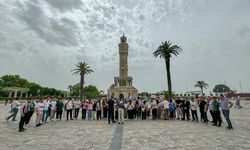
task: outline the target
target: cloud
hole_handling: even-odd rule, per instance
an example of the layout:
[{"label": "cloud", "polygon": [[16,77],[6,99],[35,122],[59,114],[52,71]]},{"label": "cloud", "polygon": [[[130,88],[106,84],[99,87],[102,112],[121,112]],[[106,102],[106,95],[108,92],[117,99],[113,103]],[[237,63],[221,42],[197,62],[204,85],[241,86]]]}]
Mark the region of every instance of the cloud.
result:
[{"label": "cloud", "polygon": [[79,9],[83,3],[82,2],[81,0],[44,0],[53,7],[58,9],[63,12],[66,11],[72,10],[71,11],[75,9]]},{"label": "cloud", "polygon": [[[68,85],[78,82],[78,77],[72,77],[70,72],[77,62],[86,61],[96,72],[87,78],[88,84],[96,84],[99,88],[104,90],[112,84],[114,75],[117,75],[119,66],[118,44],[123,33],[127,36],[129,47],[129,74],[133,75],[136,87],[141,91],[160,91],[166,88],[166,74],[163,60],[153,58],[152,53],[163,41],[169,40],[183,48],[183,52],[180,56],[172,58],[171,63],[173,87],[176,92],[184,92],[186,83],[191,90],[196,79],[204,80],[210,83],[211,87],[218,82],[226,80],[230,81],[230,86],[234,87],[238,80],[250,87],[248,77],[249,71],[245,70],[243,66],[250,63],[248,58],[249,54],[249,26],[250,22],[248,18],[249,11],[247,7],[248,1],[231,1],[223,0],[219,1],[192,0],[188,1],[180,0],[137,0],[106,0],[35,0],[1,0],[0,5],[0,60],[5,63],[0,63],[1,73],[13,73],[22,74],[44,85],[64,89]],[[243,72],[240,76],[237,72]]]},{"label": "cloud", "polygon": [[29,2],[26,3],[28,4],[23,4],[19,3],[19,5],[23,5],[21,9],[16,14],[23,22],[27,24],[26,31],[29,31],[30,29],[34,32],[42,39],[46,42],[52,44],[52,45],[71,46],[77,46],[78,42],[76,32],[77,34],[77,28],[75,23],[71,20],[67,18],[63,18],[59,20],[57,20],[46,15],[45,10],[39,3]]}]

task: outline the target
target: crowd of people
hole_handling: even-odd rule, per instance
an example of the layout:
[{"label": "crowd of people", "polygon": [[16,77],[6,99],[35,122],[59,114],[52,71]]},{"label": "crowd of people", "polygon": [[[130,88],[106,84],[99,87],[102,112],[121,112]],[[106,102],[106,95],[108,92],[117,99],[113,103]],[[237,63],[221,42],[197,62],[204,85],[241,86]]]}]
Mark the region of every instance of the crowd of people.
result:
[{"label": "crowd of people", "polygon": [[[206,124],[211,122],[213,126],[221,127],[222,121],[222,113],[227,123],[227,129],[233,129],[233,127],[229,117],[230,113],[230,109],[233,105],[228,99],[222,95],[218,97],[199,97],[201,98],[186,97],[173,99],[141,99],[139,96],[137,100],[133,100],[129,98],[125,99],[116,99],[112,98],[108,99],[86,100],[81,101],[78,99],[57,99],[53,98],[39,99],[34,99],[30,98],[26,101],[21,103],[17,100],[12,101],[11,106],[11,114],[6,118],[7,122],[11,119],[16,122],[16,116],[19,111],[21,115],[19,125],[19,131],[24,132],[29,125],[33,114],[35,114],[35,118],[36,128],[46,123],[56,120],[60,121],[64,117],[66,121],[75,119],[90,120],[107,120],[109,124],[118,122],[120,124],[124,124],[124,119],[133,120],[144,120],[148,119],[157,120],[157,119],[170,120],[174,119],[186,121],[191,120],[195,122],[202,122]],[[210,113],[212,120],[207,120]]]}]

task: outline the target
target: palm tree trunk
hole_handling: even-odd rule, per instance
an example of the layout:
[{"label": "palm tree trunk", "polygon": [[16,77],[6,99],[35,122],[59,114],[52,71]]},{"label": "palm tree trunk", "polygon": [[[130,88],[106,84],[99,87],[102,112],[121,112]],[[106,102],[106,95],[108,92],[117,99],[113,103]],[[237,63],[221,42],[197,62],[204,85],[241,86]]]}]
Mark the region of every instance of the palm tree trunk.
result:
[{"label": "palm tree trunk", "polygon": [[80,98],[81,102],[83,98],[83,85],[84,79],[84,75],[80,75]]},{"label": "palm tree trunk", "polygon": [[202,98],[204,94],[203,93],[203,87],[201,87],[202,96]]},{"label": "palm tree trunk", "polygon": [[168,84],[167,82],[168,86],[168,89],[170,98],[172,98],[172,87],[171,80],[170,65],[170,58],[165,58],[166,69],[167,73],[167,80]]}]

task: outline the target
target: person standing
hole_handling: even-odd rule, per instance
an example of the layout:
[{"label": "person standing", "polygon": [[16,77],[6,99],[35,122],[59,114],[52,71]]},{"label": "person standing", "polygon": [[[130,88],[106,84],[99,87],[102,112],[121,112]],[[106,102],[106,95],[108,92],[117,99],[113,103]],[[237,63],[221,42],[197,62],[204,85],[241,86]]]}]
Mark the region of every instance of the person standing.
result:
[{"label": "person standing", "polygon": [[51,109],[50,109],[51,111],[50,114],[51,112],[50,116],[50,120],[53,120],[56,112],[56,100],[55,99],[51,99],[53,100],[50,102]]},{"label": "person standing", "polygon": [[33,115],[35,110],[35,106],[36,104],[34,100],[35,99],[28,99],[27,103],[28,101],[28,110],[25,121],[25,126],[29,126],[29,124],[30,120]]},{"label": "person standing", "polygon": [[49,105],[50,103],[48,97],[45,101],[44,99],[44,108],[43,112],[42,121],[43,123],[47,123],[47,120],[49,116]]},{"label": "person standing", "polygon": [[16,100],[14,100],[11,105],[11,112],[12,114],[6,118],[6,122],[7,121],[11,118],[12,118],[12,121],[17,121],[16,118],[17,112],[18,114],[19,108],[18,110],[19,102]]},{"label": "person standing", "polygon": [[175,104],[173,100],[171,99],[170,98],[169,105],[169,110],[171,120],[173,118],[174,118]]},{"label": "person standing", "polygon": [[101,103],[99,99],[96,103],[97,119],[97,120],[101,120],[102,119],[101,115],[102,113],[101,109],[102,111],[101,107]]},{"label": "person standing", "polygon": [[169,120],[169,104],[168,100],[164,99],[163,104],[164,115],[163,116],[164,120]]},{"label": "person standing", "polygon": [[157,105],[156,100],[153,100],[152,105],[151,103],[152,109],[152,120],[156,120],[157,116],[157,110],[158,106]]},{"label": "person standing", "polygon": [[27,101],[23,103],[20,108],[20,116],[21,114],[19,125],[19,132],[24,132],[25,130],[24,128],[24,124],[27,118],[28,108],[28,102]]},{"label": "person standing", "polygon": [[56,115],[56,119],[60,119],[61,121],[62,117],[63,109],[64,104],[61,99],[58,99],[56,103],[56,113],[57,111]]},{"label": "person standing", "polygon": [[187,117],[187,121],[191,120],[190,119],[190,103],[189,99],[187,99],[184,101],[183,110],[183,116],[182,120],[185,120],[185,115]]},{"label": "person standing", "polygon": [[212,109],[214,117],[213,124],[211,125],[221,127],[221,123],[222,121],[220,115],[220,111],[219,106],[220,108],[220,103],[218,102],[216,98],[214,98],[213,101],[213,108]]},{"label": "person standing", "polygon": [[210,122],[214,123],[215,118],[215,114],[213,112],[213,99],[209,98],[208,99],[208,107],[211,117],[212,117],[212,121]]},{"label": "person standing", "polygon": [[70,120],[73,120],[72,115],[73,103],[71,99],[69,99],[66,103],[66,110],[67,112],[66,117],[68,122],[69,118],[69,114],[70,116]]},{"label": "person standing", "polygon": [[108,110],[107,107],[107,100],[105,98],[102,102],[103,113],[103,117],[106,121],[107,117]]},{"label": "person standing", "polygon": [[191,107],[192,121],[194,121],[198,122],[197,108],[198,106],[196,99],[195,101],[194,98],[191,98],[191,102],[190,103]]},{"label": "person standing", "polygon": [[175,101],[176,105],[176,117],[178,121],[180,118],[182,118],[182,112],[181,105],[182,103],[180,99],[178,99]]},{"label": "person standing", "polygon": [[226,120],[228,125],[226,128],[230,130],[230,129],[234,129],[233,128],[230,118],[230,109],[233,105],[233,103],[232,103],[226,98],[222,95],[220,96],[221,100],[221,107],[222,113]]},{"label": "person standing", "polygon": [[75,114],[74,118],[76,118],[77,120],[79,113],[79,111],[81,106],[81,102],[78,98],[75,102],[74,107],[75,105]]},{"label": "person standing", "polygon": [[88,114],[88,120],[92,120],[93,118],[93,105],[91,101],[89,101],[87,110]]},{"label": "person standing", "polygon": [[121,124],[119,123],[124,124],[124,111],[125,107],[124,102],[121,98],[121,101],[120,99],[117,105],[118,107],[118,124]]},{"label": "person standing", "polygon": [[86,118],[86,113],[88,106],[88,104],[86,100],[84,100],[82,106],[82,119],[85,120]]},{"label": "person standing", "polygon": [[41,99],[39,99],[37,104],[36,105],[35,109],[36,113],[36,127],[40,126],[41,124],[42,126],[41,122],[43,113],[44,105]]},{"label": "person standing", "polygon": [[96,100],[94,100],[93,103],[93,109],[92,114],[93,120],[96,120],[97,113],[96,106],[97,108]]},{"label": "person standing", "polygon": [[203,121],[203,123],[207,123],[208,121],[205,115],[206,111],[207,104],[205,100],[202,98],[201,97],[199,105],[201,117],[201,121]]},{"label": "person standing", "polygon": [[110,125],[111,120],[113,124],[114,122],[115,124],[114,117],[114,101],[112,96],[108,101],[107,103],[109,104],[107,106],[108,110],[108,122]]}]

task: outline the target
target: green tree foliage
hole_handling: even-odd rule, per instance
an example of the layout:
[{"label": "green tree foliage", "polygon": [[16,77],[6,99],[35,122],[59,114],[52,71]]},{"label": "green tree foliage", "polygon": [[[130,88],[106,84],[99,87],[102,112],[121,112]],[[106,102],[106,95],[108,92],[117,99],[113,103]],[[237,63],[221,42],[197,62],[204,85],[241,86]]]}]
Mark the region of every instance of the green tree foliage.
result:
[{"label": "green tree foliage", "polygon": [[91,85],[89,85],[85,87],[84,90],[84,94],[87,99],[91,99],[100,97],[100,93],[97,88],[98,87]]},{"label": "green tree foliage", "polygon": [[221,93],[230,92],[231,90],[229,87],[224,84],[219,84],[215,86],[213,90],[214,93]]},{"label": "green tree foliage", "polygon": [[208,87],[208,83],[207,83],[204,81],[197,81],[195,85],[193,86],[196,87],[197,87],[201,89],[201,91],[202,97],[204,94],[203,90],[207,88]]},{"label": "green tree foliage", "polygon": [[[97,98],[100,96],[101,96],[101,91],[100,93],[97,87],[92,85],[87,85],[89,86],[84,87],[84,91],[83,91],[84,93],[84,97],[88,99]],[[69,96],[78,97],[79,97],[80,93],[80,85],[78,82],[77,84],[73,85],[71,89],[71,95]]]},{"label": "green tree foliage", "polygon": [[29,84],[29,82],[25,79],[22,78],[18,75],[5,75],[3,76],[2,76],[0,80],[1,80],[1,85],[4,87],[16,87],[27,88]]},{"label": "green tree foliage", "polygon": [[7,87],[15,87],[26,88],[30,89],[28,91],[29,95],[32,95],[32,97],[43,97],[47,96],[51,97],[52,96],[54,97],[63,96],[63,94],[61,91],[54,88],[43,87],[40,85],[36,83],[30,82],[27,80],[23,78],[22,78],[18,75],[5,75],[0,78],[0,97],[7,97],[9,93],[1,91],[2,88]]},{"label": "green tree foliage", "polygon": [[169,41],[164,41],[166,42],[162,42],[162,46],[161,44],[153,54],[154,57],[159,57],[164,59],[165,61],[166,68],[167,74],[167,81],[169,94],[172,99],[172,84],[171,80],[170,65],[170,59],[173,55],[178,56],[182,50],[181,47],[180,47],[176,45],[171,45],[173,44]]},{"label": "green tree foliage", "polygon": [[74,74],[76,75],[80,75],[80,99],[82,102],[84,95],[83,97],[83,92],[85,80],[85,75],[90,74],[95,71],[91,70],[87,63],[83,62],[78,62],[80,63],[76,64],[76,68],[71,71],[71,73],[72,71],[74,76]]}]

